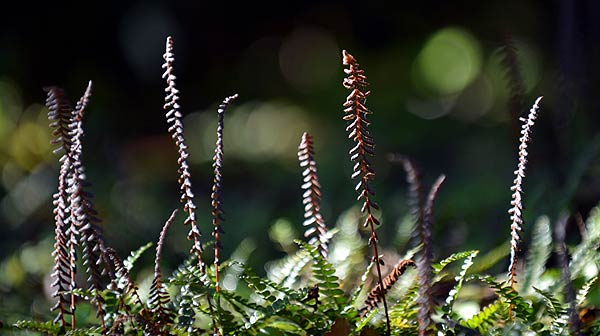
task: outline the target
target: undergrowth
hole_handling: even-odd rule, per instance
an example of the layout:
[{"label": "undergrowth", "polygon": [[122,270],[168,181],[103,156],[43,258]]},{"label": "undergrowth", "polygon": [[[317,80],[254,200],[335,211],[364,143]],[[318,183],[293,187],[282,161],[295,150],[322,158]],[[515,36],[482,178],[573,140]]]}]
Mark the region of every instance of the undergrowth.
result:
[{"label": "undergrowth", "polygon": [[[435,223],[434,203],[446,176],[440,175],[425,195],[418,164],[407,155],[391,155],[390,162],[401,164],[406,171],[414,231],[412,246],[401,258],[381,255],[382,249],[377,234],[379,209],[372,183],[376,174],[370,161],[375,154],[375,141],[369,130],[372,111],[365,104],[370,93],[365,72],[350,53],[343,51],[342,59],[345,75],[342,86],[349,91],[342,110],[348,136],[353,143],[349,152],[360,210],[348,212],[336,227],[329,227],[321,212],[321,187],[317,169],[316,139],[308,133],[301,135],[298,156],[302,179],[305,236],[308,241],[296,241],[297,249],[272,266],[267,277],[260,276],[238,259],[227,259],[220,255],[225,226],[223,194],[225,138],[223,140],[224,112],[237,95],[227,97],[218,108],[217,138],[213,163],[214,177],[211,199],[212,229],[197,222],[196,208],[188,162],[189,154],[185,140],[174,71],[173,38],[167,38],[163,79],[167,82],[165,106],[168,130],[178,151],[178,179],[182,207],[189,229],[190,255],[173,274],[167,275],[161,272],[161,254],[169,226],[174,225],[176,209],[167,220],[155,246],[155,270],[149,294],[142,297],[130,274],[140,256],[150,250],[152,243],[144,245],[123,260],[104,240],[82,163],[84,113],[92,92],[91,82],[74,108],[61,88],[50,87],[46,104],[61,163],[54,203],[55,234],[53,282],[56,318],[52,321],[21,321],[10,327],[54,335],[360,335],[509,335],[518,334],[545,335],[594,335],[600,333],[600,324],[595,317],[597,311],[587,300],[597,287],[600,235],[600,208],[593,209],[583,227],[584,234],[577,246],[565,246],[565,226],[569,218],[566,214],[556,219],[556,236],[552,235],[552,220],[542,215],[535,225],[526,255],[517,259],[523,249],[523,195],[528,149],[539,110],[541,97],[537,99],[526,118],[520,118],[522,125],[509,215],[510,225],[504,230],[510,247],[500,249],[510,264],[507,275],[485,274],[499,259],[484,255],[478,262],[479,250],[458,252],[437,261],[432,251],[432,228]],[[352,258],[336,259],[330,253],[344,244],[358,251],[369,246],[371,256],[368,260]],[[77,306],[92,304],[97,312],[95,322],[78,323],[75,319]],[[464,313],[466,299],[475,289],[479,291],[476,301],[479,306],[470,314]],[[89,278],[87,283],[75,283],[78,259],[82,260]],[[509,78],[519,78],[518,69],[510,57],[514,51],[510,45],[508,49]],[[516,91],[511,113],[516,117],[522,94]],[[233,275],[234,286],[223,286],[224,275]],[[554,251],[559,265],[552,267],[549,260]],[[511,88],[518,91],[522,84],[512,83]],[[368,233],[366,238],[360,235],[362,225]],[[207,238],[207,230],[212,230],[212,239]],[[205,256],[212,250],[212,258]]]}]

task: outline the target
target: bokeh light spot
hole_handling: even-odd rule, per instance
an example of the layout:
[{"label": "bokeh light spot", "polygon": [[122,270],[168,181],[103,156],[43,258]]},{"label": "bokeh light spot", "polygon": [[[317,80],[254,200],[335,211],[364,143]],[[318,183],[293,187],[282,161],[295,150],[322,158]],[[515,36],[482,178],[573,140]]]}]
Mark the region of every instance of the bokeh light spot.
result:
[{"label": "bokeh light spot", "polygon": [[481,48],[476,38],[468,32],[462,29],[454,27],[447,27],[433,34],[429,39],[417,57],[413,70],[413,78],[418,86],[421,86],[427,90],[436,94],[445,95],[455,93],[460,91],[470,84],[477,76],[480,70],[482,61],[482,55]]}]

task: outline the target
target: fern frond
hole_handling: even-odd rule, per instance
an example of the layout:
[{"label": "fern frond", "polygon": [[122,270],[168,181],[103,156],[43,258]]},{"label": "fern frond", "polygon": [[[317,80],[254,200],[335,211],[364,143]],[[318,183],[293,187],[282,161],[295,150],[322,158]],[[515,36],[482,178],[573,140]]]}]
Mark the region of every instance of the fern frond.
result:
[{"label": "fern frond", "polygon": [[178,102],[179,98],[179,91],[176,87],[173,64],[174,60],[173,47],[174,44],[173,39],[170,35],[166,41],[166,50],[163,56],[165,63],[161,66],[165,70],[161,78],[166,79],[167,86],[165,89],[166,94],[164,108],[169,126],[168,130],[176,144],[179,156],[177,161],[179,168],[178,167],[180,190],[180,200],[184,205],[184,211],[188,214],[184,222],[186,225],[190,225],[190,230],[188,234],[188,239],[193,241],[193,245],[190,252],[197,257],[199,266],[204,270],[204,264],[202,260],[202,255],[203,249],[200,241],[201,233],[197,225],[196,212],[195,214],[196,207],[192,190],[191,176],[187,159],[189,155],[184,137],[183,126],[181,119],[182,116],[179,110],[180,106]]},{"label": "fern frond", "polygon": [[[349,67],[343,70],[349,76],[343,79],[343,86],[350,91],[343,106],[344,115],[343,119],[351,123],[345,128],[349,133],[348,137],[354,141],[356,145],[350,150],[351,161],[356,162],[353,169],[352,179],[358,178],[358,182],[354,189],[359,193],[358,200],[363,202],[361,213],[366,215],[364,226],[370,229],[369,243],[373,249],[373,258],[376,264],[379,287],[384,288],[381,266],[383,262],[378,250],[378,238],[374,227],[379,224],[372,211],[380,209],[373,199],[375,194],[371,186],[375,173],[368,158],[374,156],[375,142],[368,129],[369,124],[368,115],[373,113],[364,105],[370,92],[365,89],[368,85],[365,74],[354,57],[345,50],[342,50],[342,65]],[[384,306],[384,313],[386,318],[387,334],[391,332],[387,303],[384,293],[381,298]]]},{"label": "fern frond", "polygon": [[461,270],[454,280],[456,283],[449,293],[444,305],[442,309],[446,314],[451,315],[454,302],[455,302],[462,287],[466,274],[469,269],[473,264],[473,259],[478,255],[479,251],[474,250],[466,257],[461,268]]},{"label": "fern frond", "polygon": [[537,293],[541,295],[547,307],[548,312],[552,319],[552,332],[557,335],[561,335],[565,333],[566,330],[568,330],[568,308],[563,305],[554,295],[553,293],[539,289],[534,287],[534,289]]},{"label": "fern frond", "polygon": [[53,255],[54,263],[52,276],[54,280],[51,286],[56,289],[52,296],[57,298],[57,302],[51,309],[52,311],[59,310],[55,321],[59,321],[64,329],[67,325],[64,315],[71,315],[71,323],[72,329],[75,322],[74,311],[74,295],[66,294],[76,287],[75,281],[76,265],[76,238],[77,230],[72,218],[69,206],[71,202],[71,193],[68,186],[73,167],[71,156],[73,125],[73,110],[62,89],[55,87],[45,88],[47,94],[46,105],[48,109],[48,118],[51,122],[50,126],[53,130],[52,134],[55,138],[51,142],[61,144],[54,152],[64,152],[59,160],[61,164],[58,181],[58,191],[53,196],[55,227],[55,241]]},{"label": "fern frond", "polygon": [[[343,292],[340,288],[340,280],[335,274],[335,267],[322,256],[317,246],[310,245],[301,241],[296,241],[304,250],[308,251],[312,258],[312,274],[316,281],[316,285],[323,303],[317,308],[325,313],[335,313],[337,314],[346,303],[346,299]],[[319,294],[316,299],[318,303]]]},{"label": "fern frond", "polygon": [[162,250],[164,246],[166,234],[169,228],[173,222],[176,214],[178,213],[176,208],[165,223],[161,231],[156,247],[154,277],[150,289],[148,300],[148,306],[151,311],[157,314],[157,319],[164,324],[172,322],[173,317],[173,313],[167,306],[170,301],[169,295],[166,290],[162,282],[162,275],[160,267],[160,263],[162,254]]},{"label": "fern frond", "polygon": [[501,300],[497,300],[492,303],[484,307],[481,311],[465,321],[459,322],[464,326],[473,329],[477,329],[480,333],[484,334],[488,334],[488,327],[494,325],[499,319],[505,310],[506,311],[508,309],[508,305]]},{"label": "fern frond", "polygon": [[365,302],[365,306],[361,310],[361,316],[365,316],[368,312],[376,307],[380,303],[387,292],[400,278],[405,272],[408,267],[411,266],[416,267],[415,261],[411,260],[400,260],[396,265],[390,274],[387,275],[383,280],[383,287],[380,287],[378,283],[369,293]]},{"label": "fern frond", "polygon": [[507,303],[509,307],[507,314],[502,317],[508,319],[512,319],[513,314],[524,322],[531,323],[535,317],[533,314],[533,309],[530,303],[525,300],[514,288],[511,288],[509,284],[505,282],[496,281],[494,277],[487,275],[483,276],[479,275],[471,275],[464,280],[467,281],[477,280],[482,282],[494,289],[500,300]]},{"label": "fern frond", "polygon": [[598,267],[597,259],[598,261],[600,242],[600,208],[596,205],[590,212],[586,221],[586,236],[579,245],[573,250],[571,263],[570,264],[571,272],[572,277],[578,277],[582,274],[587,265],[595,263]]},{"label": "fern frond", "polygon": [[[79,100],[73,113],[73,120],[72,141],[70,159],[72,163],[72,174],[69,179],[69,190],[71,194],[70,203],[71,219],[82,246],[82,259],[88,275],[89,289],[95,291],[94,302],[97,308],[97,315],[101,320],[104,327],[104,318],[103,299],[99,292],[101,286],[101,276],[104,270],[101,266],[102,259],[101,254],[105,246],[102,229],[97,225],[100,221],[92,201],[93,195],[84,189],[90,185],[86,180],[85,171],[82,159],[82,139],[84,135],[83,126],[83,117],[91,95],[92,83],[90,80],[83,95]],[[76,238],[72,237],[75,241],[76,246]]]},{"label": "fern frond", "polygon": [[54,322],[50,321],[46,322],[30,321],[22,321],[15,322],[15,327],[20,329],[29,330],[46,334],[53,335],[59,335],[63,330],[63,326]]},{"label": "fern frond", "polygon": [[523,225],[522,212],[523,208],[522,203],[522,195],[523,191],[522,186],[525,175],[526,165],[528,152],[527,151],[528,143],[531,138],[531,132],[536,120],[539,107],[539,103],[542,97],[538,97],[533,105],[527,118],[519,118],[523,123],[521,131],[519,150],[519,162],[517,168],[514,173],[516,177],[511,188],[512,194],[511,207],[508,211],[511,221],[511,249],[510,264],[508,270],[509,283],[511,288],[514,288],[516,272],[517,252],[518,254],[520,241],[519,231],[522,231],[522,223]]},{"label": "fern frond", "polygon": [[420,222],[420,232],[422,247],[417,261],[417,265],[419,280],[419,293],[417,303],[419,306],[418,318],[419,326],[419,335],[424,336],[431,323],[431,314],[433,310],[432,303],[431,290],[432,270],[431,266],[433,257],[432,242],[433,205],[441,186],[445,179],[445,175],[440,175],[436,180],[432,186],[422,210],[421,209],[422,218]]},{"label": "fern frond", "polygon": [[599,276],[595,276],[586,282],[578,292],[577,294],[576,301],[577,305],[580,306],[584,304],[588,294],[592,287],[597,281]]},{"label": "fern frond", "polygon": [[220,264],[219,251],[223,248],[220,239],[220,234],[224,233],[221,226],[221,222],[225,219],[223,218],[222,197],[223,190],[222,181],[222,172],[224,149],[223,139],[224,119],[224,114],[230,103],[239,96],[235,94],[224,99],[221,105],[219,105],[218,112],[217,137],[215,149],[215,154],[213,158],[214,178],[211,196],[213,233],[215,245],[214,246],[214,260],[216,283],[216,292],[220,292],[219,268]]},{"label": "fern frond", "polygon": [[304,169],[302,173],[303,177],[303,183],[301,188],[304,190],[303,199],[304,208],[305,212],[303,225],[308,227],[304,234],[306,238],[310,237],[309,244],[316,246],[323,257],[327,258],[328,249],[327,228],[321,212],[321,187],[317,173],[317,168],[314,154],[313,137],[308,133],[304,131],[298,150],[298,158],[300,163],[300,167]]},{"label": "fern frond", "polygon": [[548,216],[542,216],[536,222],[533,230],[531,244],[526,259],[526,267],[524,272],[523,283],[520,290],[525,294],[529,293],[532,285],[536,279],[539,279],[545,271],[545,266],[551,252],[552,241],[552,237],[550,229],[550,222]]}]

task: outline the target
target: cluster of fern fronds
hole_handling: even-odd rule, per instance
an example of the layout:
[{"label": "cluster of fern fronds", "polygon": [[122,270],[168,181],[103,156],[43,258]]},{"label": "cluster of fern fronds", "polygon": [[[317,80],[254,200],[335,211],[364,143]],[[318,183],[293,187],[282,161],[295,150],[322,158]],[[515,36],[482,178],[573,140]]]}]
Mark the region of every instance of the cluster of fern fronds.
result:
[{"label": "cluster of fern fronds", "polygon": [[[568,335],[599,334],[600,326],[588,298],[596,290],[600,256],[600,210],[594,208],[583,227],[585,233],[579,245],[569,248],[565,245],[566,215],[556,220],[556,235],[553,239],[550,219],[542,216],[535,225],[526,256],[521,259],[523,226],[523,189],[529,145],[541,98],[536,101],[527,118],[523,118],[510,212],[510,248],[501,249],[500,254],[509,257],[509,274],[497,276],[483,274],[499,259],[487,255],[477,260],[478,250],[459,252],[437,261],[433,251],[434,202],[446,177],[442,174],[424,194],[418,164],[406,155],[391,155],[390,162],[401,164],[406,172],[414,236],[408,251],[397,251],[401,258],[385,256],[377,234],[379,210],[373,186],[375,171],[371,162],[375,152],[375,141],[369,129],[372,111],[365,104],[369,95],[367,77],[354,56],[343,50],[342,59],[346,76],[342,86],[349,91],[343,109],[348,137],[353,143],[349,152],[359,207],[343,216],[336,227],[329,227],[321,211],[322,191],[317,168],[317,140],[308,133],[301,134],[298,156],[302,179],[305,235],[307,241],[296,241],[297,249],[272,266],[267,277],[259,276],[239,260],[224,258],[221,254],[222,239],[227,229],[224,214],[224,157],[226,141],[223,137],[224,113],[237,95],[227,97],[219,107],[215,154],[213,159],[214,177],[211,197],[212,225],[198,222],[190,170],[182,116],[174,69],[174,42],[169,36],[164,56],[165,106],[168,130],[178,151],[178,180],[185,225],[189,226],[190,255],[172,275],[164,276],[161,270],[161,256],[168,229],[175,221],[176,210],[168,217],[156,243],[154,275],[148,295],[141,295],[130,273],[138,258],[153,245],[146,244],[123,260],[105,241],[89,194],[82,161],[84,111],[91,96],[91,83],[74,108],[59,87],[48,88],[48,115],[61,153],[58,192],[54,195],[55,239],[53,283],[56,319],[48,322],[20,321],[14,327],[55,335],[354,335],[502,335],[528,332],[539,335]],[[83,304],[93,304],[97,313],[96,323],[77,323],[75,310]],[[78,258],[83,260],[89,280],[87,285],[75,283]],[[559,270],[547,267],[553,250],[557,254]],[[223,287],[223,278],[230,274],[235,283]],[[473,312],[465,313],[467,303],[477,305]],[[477,288],[480,294],[474,296],[464,288]],[[341,249],[345,249],[345,258],[335,257]],[[212,239],[202,232],[212,231]]]}]

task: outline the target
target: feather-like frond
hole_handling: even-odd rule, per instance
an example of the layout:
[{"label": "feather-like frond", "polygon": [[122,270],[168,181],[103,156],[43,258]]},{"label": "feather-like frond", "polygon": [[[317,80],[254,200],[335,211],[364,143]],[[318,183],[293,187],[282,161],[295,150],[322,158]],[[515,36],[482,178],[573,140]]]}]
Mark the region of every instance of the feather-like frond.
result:
[{"label": "feather-like frond", "polygon": [[216,291],[220,292],[220,285],[219,272],[220,260],[219,253],[222,248],[222,244],[220,240],[220,234],[224,233],[221,223],[224,219],[223,202],[223,185],[222,185],[224,146],[223,138],[224,122],[224,115],[230,103],[239,96],[236,94],[225,98],[219,106],[218,111],[217,136],[215,151],[213,158],[213,162],[214,176],[211,196],[213,235],[215,244],[214,247],[214,260],[216,284]]},{"label": "feather-like frond", "polygon": [[188,235],[188,239],[193,241],[191,252],[197,256],[199,265],[204,269],[202,258],[203,249],[200,241],[201,233],[197,225],[196,212],[196,207],[192,190],[191,176],[187,159],[189,155],[187,146],[185,141],[183,125],[181,119],[178,91],[176,87],[173,64],[174,60],[173,48],[174,44],[173,39],[170,35],[166,41],[166,50],[163,56],[165,63],[161,66],[164,70],[162,78],[166,80],[167,86],[165,89],[166,94],[164,108],[169,126],[168,130],[174,140],[177,147],[179,156],[177,161],[179,168],[178,167],[180,190],[180,200],[184,205],[184,210],[187,214],[184,224],[191,226]]},{"label": "feather-like frond", "polygon": [[314,154],[313,137],[308,133],[304,131],[298,150],[298,157],[303,176],[303,183],[301,187],[304,191],[303,195],[304,215],[305,220],[302,225],[307,226],[304,236],[310,238],[309,243],[317,248],[320,254],[325,258],[327,257],[328,247],[327,228],[323,217],[321,213],[321,187],[317,173],[317,168]]},{"label": "feather-like frond", "polygon": [[382,286],[378,284],[370,291],[365,302],[365,306],[361,310],[361,316],[365,316],[368,312],[375,308],[384,298],[387,292],[400,278],[404,274],[406,270],[409,266],[415,267],[416,265],[413,260],[407,259],[409,260],[402,260],[398,262],[390,274],[385,277],[382,282]]},{"label": "feather-like frond", "polygon": [[[370,93],[366,88],[369,84],[364,73],[354,56],[343,50],[342,55],[342,62],[345,67],[344,72],[348,75],[343,81],[343,86],[350,91],[343,105],[344,119],[350,123],[346,128],[349,133],[348,138],[352,139],[355,145],[350,151],[351,161],[355,162],[352,178],[359,181],[355,187],[359,195],[358,200],[362,202],[361,212],[366,215],[364,226],[369,228],[370,232],[369,243],[373,249],[373,259],[376,265],[379,287],[384,288],[381,266],[383,260],[378,251],[378,238],[374,227],[380,224],[372,212],[380,208],[373,198],[375,194],[371,186],[375,173],[368,158],[374,156],[375,142],[368,129],[369,124],[368,115],[373,113],[366,106],[366,100]],[[390,323],[385,293],[381,297],[384,307],[388,336],[391,332]]]},{"label": "feather-like frond", "polygon": [[521,134],[518,154],[519,160],[517,168],[514,173],[515,177],[511,188],[512,194],[511,207],[508,211],[511,220],[510,261],[508,272],[510,287],[514,288],[516,269],[517,254],[519,250],[520,237],[518,232],[522,230],[523,221],[522,216],[523,205],[522,207],[522,195],[523,191],[522,186],[525,173],[528,153],[527,151],[528,143],[531,138],[532,127],[534,126],[540,102],[543,97],[539,97],[533,105],[527,118],[519,118],[523,123],[521,130]]}]

